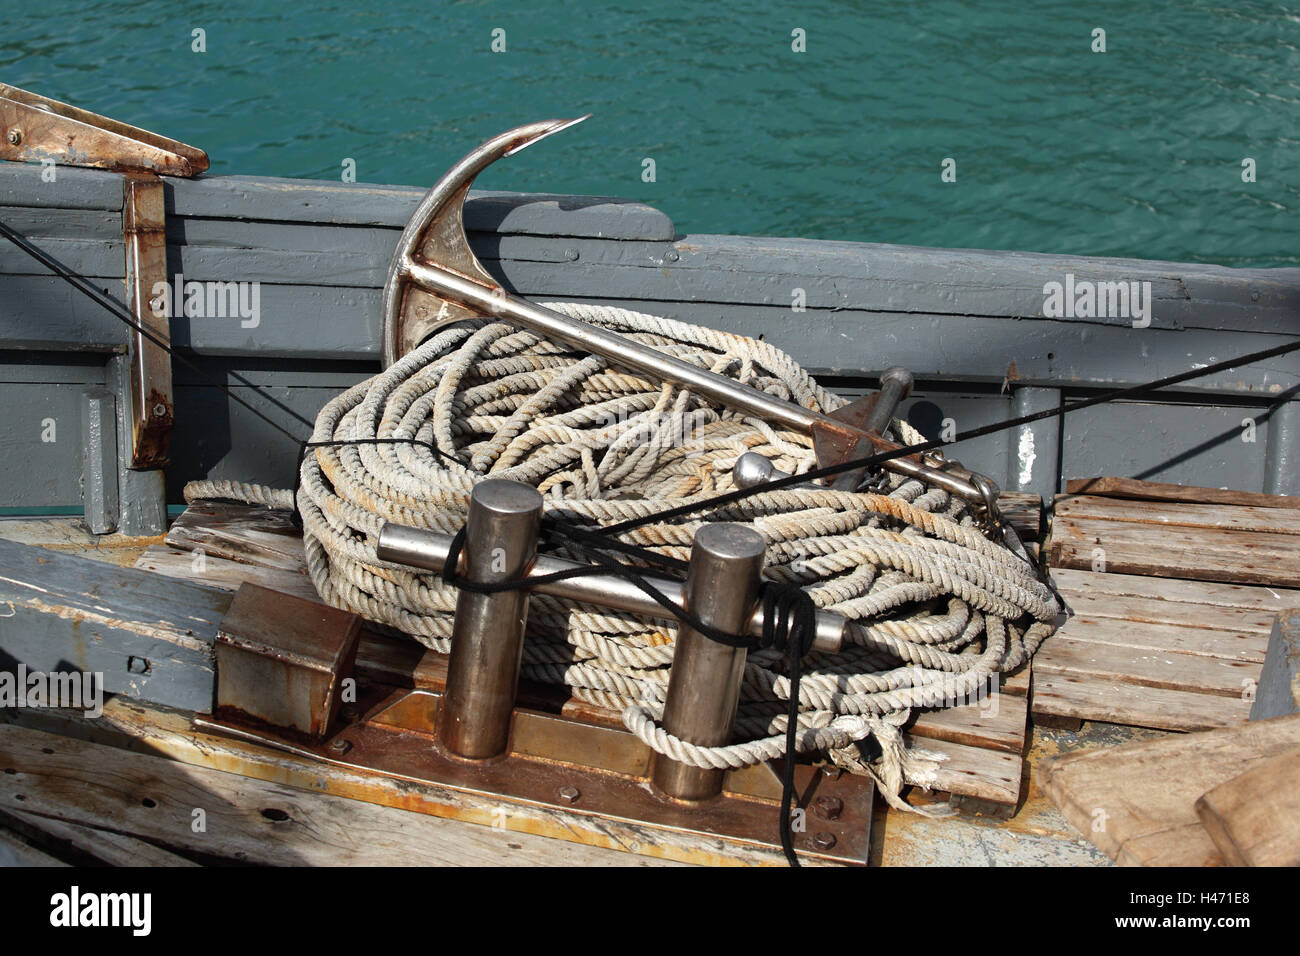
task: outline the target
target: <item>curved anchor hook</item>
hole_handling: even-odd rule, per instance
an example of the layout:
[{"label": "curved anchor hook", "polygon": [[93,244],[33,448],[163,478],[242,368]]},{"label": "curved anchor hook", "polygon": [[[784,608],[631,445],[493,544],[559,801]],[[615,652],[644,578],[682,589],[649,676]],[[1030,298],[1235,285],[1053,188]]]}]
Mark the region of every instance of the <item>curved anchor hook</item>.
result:
[{"label": "curved anchor hook", "polygon": [[441,270],[444,279],[472,283],[493,296],[505,294],[496,281],[487,273],[469,246],[463,223],[463,205],[473,180],[493,162],[587,119],[591,114],[575,118],[541,121],[517,127],[485,141],[456,163],[427,193],[403,232],[388,270],[382,301],[382,358],[385,369],[444,326],[484,314],[447,288],[451,281],[439,282],[437,292],[426,283],[412,282],[412,278],[433,269]]}]

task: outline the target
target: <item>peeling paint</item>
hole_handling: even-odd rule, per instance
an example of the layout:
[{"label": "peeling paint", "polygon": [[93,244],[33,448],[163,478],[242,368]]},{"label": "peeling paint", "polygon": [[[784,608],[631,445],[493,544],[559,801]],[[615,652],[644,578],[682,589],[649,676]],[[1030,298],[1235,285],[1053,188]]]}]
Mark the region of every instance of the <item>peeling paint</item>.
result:
[{"label": "peeling paint", "polygon": [[1027,488],[1031,485],[1033,472],[1033,465],[1036,458],[1034,434],[1032,429],[1026,428],[1020,432],[1018,451],[1018,459],[1020,468],[1017,479],[1020,488]]}]

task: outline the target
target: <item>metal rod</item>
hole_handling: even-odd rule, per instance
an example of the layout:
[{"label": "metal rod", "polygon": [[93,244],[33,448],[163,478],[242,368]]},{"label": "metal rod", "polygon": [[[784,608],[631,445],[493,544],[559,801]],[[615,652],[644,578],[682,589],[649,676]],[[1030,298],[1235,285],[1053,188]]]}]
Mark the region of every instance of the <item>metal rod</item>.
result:
[{"label": "metal rod", "polygon": [[[682,385],[727,407],[765,418],[810,434],[817,426],[843,434],[846,425],[830,417],[768,394],[750,386],[670,356],[634,340],[502,293],[499,287],[488,287],[439,267],[414,260],[405,264],[404,272],[413,284],[434,294],[447,298],[480,314],[506,319],[582,350],[594,352],[622,366]],[[885,463],[887,469],[939,485],[951,493],[984,506],[988,498],[964,469],[950,468],[940,469],[911,457],[900,457]],[[875,435],[863,437],[864,448],[859,454],[898,449],[899,445]]]},{"label": "metal rod", "polygon": [[583,350],[598,354],[622,366],[682,385],[727,407],[775,421],[793,429],[808,432],[814,423],[830,419],[737,381],[673,357],[627,337],[574,319],[463,278],[442,268],[413,261],[406,266],[407,275],[414,284],[433,293],[448,297],[480,314],[508,319],[524,327]]},{"label": "metal rod", "polygon": [[[669,612],[632,583],[615,575],[600,574],[572,578],[529,586],[529,590],[617,610],[643,614],[660,619],[670,619]],[[452,536],[387,522],[381,529],[376,552],[380,559],[440,573],[445,565]],[[813,650],[823,653],[837,653],[841,649],[847,618],[830,611],[818,611]],[[686,604],[682,582],[644,571],[642,577],[680,608]],[[543,555],[537,557],[528,572],[528,577],[534,578],[583,566],[579,562]],[[740,632],[757,637],[762,635],[764,623],[763,610],[759,606]]]},{"label": "metal rod", "polygon": [[[716,642],[685,625],[678,632],[663,717],[664,730],[680,739],[702,746],[721,746],[731,743],[747,651]],[[737,634],[751,616],[757,603],[766,542],[758,532],[742,524],[706,524],[696,532],[686,587],[687,606],[704,624]],[[725,771],[691,766],[656,753],[652,770],[653,784],[662,792],[679,800],[703,800],[720,794]]]},{"label": "metal rod", "polygon": [[[520,589],[485,595],[461,589],[457,600],[445,695],[439,708],[437,735],[447,751],[464,758],[487,759],[506,751],[521,662],[529,592]],[[522,483],[492,479],[477,484],[471,493],[461,573],[473,583],[497,583],[525,575],[535,556],[543,499],[535,489]]]}]

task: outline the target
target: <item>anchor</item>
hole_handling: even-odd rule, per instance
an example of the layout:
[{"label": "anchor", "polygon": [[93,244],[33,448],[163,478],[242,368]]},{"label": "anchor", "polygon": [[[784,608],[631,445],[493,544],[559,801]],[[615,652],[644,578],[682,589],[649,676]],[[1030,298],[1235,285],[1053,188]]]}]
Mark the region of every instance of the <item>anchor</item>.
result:
[{"label": "anchor", "polygon": [[[886,376],[880,391],[829,413],[816,412],[674,357],[615,333],[568,317],[511,294],[485,270],[469,246],[463,223],[464,200],[476,176],[497,160],[588,119],[590,114],[578,118],[549,120],[523,125],[487,140],[454,165],[429,191],[404,229],[389,267],[382,303],[384,367],[388,367],[438,331],[450,325],[487,316],[505,320],[571,346],[604,357],[616,365],[681,386],[733,410],[753,415],[812,436],[819,467],[830,467],[872,455],[899,451],[904,446],[883,437],[898,403],[910,389],[910,375],[904,385],[901,376]],[[912,453],[883,462],[885,469],[935,485],[967,501],[991,532],[1005,533],[997,502],[999,490],[993,481],[942,457]],[[864,480],[865,467],[835,475],[829,487],[854,492]]]}]

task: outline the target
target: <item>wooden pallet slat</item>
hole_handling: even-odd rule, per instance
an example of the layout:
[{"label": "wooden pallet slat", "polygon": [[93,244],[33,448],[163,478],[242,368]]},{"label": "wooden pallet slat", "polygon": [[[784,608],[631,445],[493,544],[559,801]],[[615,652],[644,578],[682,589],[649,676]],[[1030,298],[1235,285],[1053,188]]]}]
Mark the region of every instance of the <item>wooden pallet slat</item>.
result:
[{"label": "wooden pallet slat", "polygon": [[1102,720],[1170,730],[1200,730],[1237,724],[1247,721],[1276,615],[1300,607],[1300,592],[1288,586],[1300,584],[1300,514],[1251,497],[1248,504],[1207,503],[1196,498],[1203,489],[1156,488],[1157,501],[1135,498],[1144,482],[1116,486],[1094,482],[1088,490],[1119,488],[1125,496],[1057,495],[1048,556],[1052,579],[1070,616],[1045,643],[1035,661],[1033,712],[1044,717]]},{"label": "wooden pallet slat", "polygon": [[1106,571],[1186,579],[1300,587],[1300,536],[1279,533],[1179,527],[1157,527],[1131,522],[1057,516],[1054,520],[1048,562],[1054,567],[1092,569],[1100,559]]},{"label": "wooden pallet slat", "polygon": [[1117,477],[1095,477],[1066,480],[1066,493],[1073,495],[1105,496],[1145,500],[1253,506],[1284,509],[1300,509],[1300,497],[1165,483]]}]

